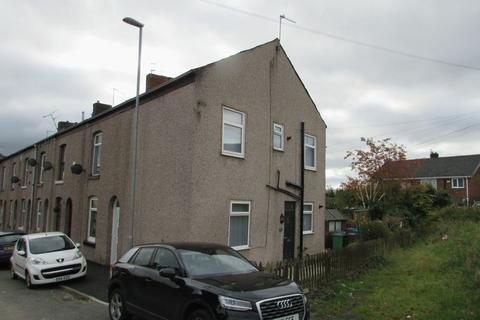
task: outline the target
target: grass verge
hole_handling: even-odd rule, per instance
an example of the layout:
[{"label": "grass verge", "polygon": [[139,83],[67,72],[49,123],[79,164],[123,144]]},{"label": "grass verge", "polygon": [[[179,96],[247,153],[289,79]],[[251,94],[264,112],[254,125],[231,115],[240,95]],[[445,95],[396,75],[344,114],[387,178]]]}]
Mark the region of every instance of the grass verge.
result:
[{"label": "grass verge", "polygon": [[[386,263],[381,269],[374,270],[354,281],[336,281],[325,296],[311,299],[312,319],[354,319],[365,320],[392,319],[445,320],[460,319],[467,320],[480,319],[480,223],[472,221],[437,221],[431,235],[418,242],[411,248],[394,250],[387,258]],[[441,240],[444,235],[448,235],[448,240]]]}]

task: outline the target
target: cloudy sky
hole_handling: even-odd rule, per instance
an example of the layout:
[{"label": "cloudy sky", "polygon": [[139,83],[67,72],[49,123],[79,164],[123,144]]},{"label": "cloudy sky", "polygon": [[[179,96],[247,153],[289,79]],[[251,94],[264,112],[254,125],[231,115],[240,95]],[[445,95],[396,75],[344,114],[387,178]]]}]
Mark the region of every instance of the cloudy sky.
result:
[{"label": "cloudy sky", "polygon": [[439,152],[440,156],[480,153],[480,45],[478,41],[480,26],[480,1],[414,0],[307,0],[288,1],[236,0],[168,0],[104,1],[99,0],[15,1],[0,0],[0,98],[0,153],[8,154],[46,136],[54,127],[51,119],[43,117],[52,111],[58,120],[80,121],[82,111],[90,115],[92,102],[118,103],[133,96],[135,88],[137,31],[120,20],[128,15],[145,23],[142,71],[142,77],[152,69],[156,73],[172,76],[268,41],[278,36],[278,18],[281,13],[296,21],[295,25],[284,24],[282,31],[282,44],[314,99],[327,124],[327,185],[336,186],[350,173],[348,162],[343,159],[346,151],[362,147],[359,137],[390,138],[407,147],[408,158],[425,157],[432,150]]}]

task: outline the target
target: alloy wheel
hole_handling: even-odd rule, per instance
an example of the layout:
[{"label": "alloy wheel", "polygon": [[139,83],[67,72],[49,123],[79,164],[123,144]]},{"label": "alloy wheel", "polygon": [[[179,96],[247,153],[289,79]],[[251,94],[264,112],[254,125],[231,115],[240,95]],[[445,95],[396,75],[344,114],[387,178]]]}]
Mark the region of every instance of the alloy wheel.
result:
[{"label": "alloy wheel", "polygon": [[15,273],[13,265],[11,265],[11,271],[10,269],[11,274],[11,278],[14,279],[18,278],[17,277],[16,273]]},{"label": "alloy wheel", "polygon": [[122,320],[123,304],[122,298],[119,292],[117,291],[112,294],[110,301],[109,308],[111,319],[116,320]]}]

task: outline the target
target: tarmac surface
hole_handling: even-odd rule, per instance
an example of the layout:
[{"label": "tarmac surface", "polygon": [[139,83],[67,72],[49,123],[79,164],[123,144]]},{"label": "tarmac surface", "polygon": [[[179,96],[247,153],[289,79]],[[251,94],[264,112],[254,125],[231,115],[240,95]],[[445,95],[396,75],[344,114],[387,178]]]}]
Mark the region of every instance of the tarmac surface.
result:
[{"label": "tarmac surface", "polygon": [[[63,289],[62,286],[55,284],[28,289],[23,279],[11,280],[9,266],[2,266],[0,269],[0,319],[5,320],[29,320],[33,319],[44,320],[102,320],[109,319],[107,305],[93,301],[85,297]],[[91,282],[95,282],[93,278]]]}]

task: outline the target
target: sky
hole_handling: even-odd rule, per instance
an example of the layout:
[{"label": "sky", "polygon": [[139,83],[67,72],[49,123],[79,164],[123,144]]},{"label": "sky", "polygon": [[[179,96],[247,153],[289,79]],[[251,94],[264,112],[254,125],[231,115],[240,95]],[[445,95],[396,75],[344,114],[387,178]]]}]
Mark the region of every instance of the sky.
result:
[{"label": "sky", "polygon": [[43,138],[55,130],[52,119],[46,115],[52,112],[57,121],[81,121],[82,111],[89,117],[93,103],[97,101],[117,104],[135,95],[138,30],[122,22],[122,18],[130,16],[144,23],[142,62],[142,92],[146,73],[152,72],[169,76],[176,76],[188,70],[220,59],[278,37],[278,20],[281,13],[297,23],[283,22],[281,42],[310,93],[327,125],[326,173],[328,186],[337,187],[351,172],[349,161],[344,159],[346,151],[363,148],[360,137],[389,138],[407,148],[407,158],[428,157],[431,150],[445,156],[480,153],[480,44],[477,39],[480,28],[480,1],[414,0],[298,0],[294,1],[232,0],[138,0],[134,1],[66,0],[32,0],[12,1],[0,0],[0,134],[0,153],[8,155]]}]

